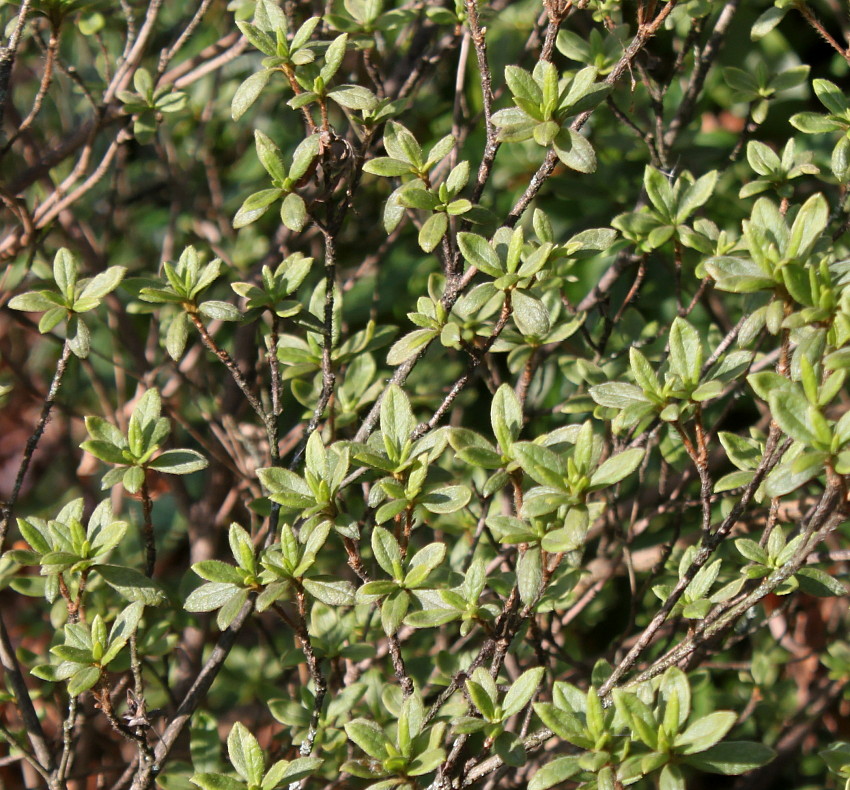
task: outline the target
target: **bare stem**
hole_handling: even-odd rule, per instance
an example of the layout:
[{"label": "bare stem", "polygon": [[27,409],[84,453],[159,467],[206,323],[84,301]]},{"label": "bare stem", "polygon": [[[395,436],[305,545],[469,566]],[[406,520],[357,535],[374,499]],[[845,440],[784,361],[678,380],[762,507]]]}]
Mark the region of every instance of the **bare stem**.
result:
[{"label": "bare stem", "polygon": [[57,366],[47,394],[43,403],[39,419],[33,432],[30,436],[25,447],[23,457],[17,473],[10,498],[4,502],[0,511],[0,553],[3,550],[14,507],[18,499],[24,478],[28,470],[34,452],[49,420],[50,414],[63,380],[71,353],[70,344],[66,341],[63,346]]},{"label": "bare stem", "polygon": [[152,577],[154,571],[156,560],[156,550],[154,530],[152,520],[152,510],[153,504],[148,486],[146,473],[140,490],[140,494],[142,503],[143,517],[142,528],[146,554],[146,561],[145,572],[148,577]]},{"label": "bare stem", "polygon": [[[320,717],[327,690],[327,682],[321,669],[320,663],[314,652],[307,626],[307,610],[304,590],[299,588],[296,591],[296,599],[298,618],[296,622],[298,636],[307,664],[309,673],[314,685],[315,695],[308,731],[299,748],[299,756],[304,757],[311,755],[318,730]],[[301,782],[290,783],[290,790],[297,790]]]}]

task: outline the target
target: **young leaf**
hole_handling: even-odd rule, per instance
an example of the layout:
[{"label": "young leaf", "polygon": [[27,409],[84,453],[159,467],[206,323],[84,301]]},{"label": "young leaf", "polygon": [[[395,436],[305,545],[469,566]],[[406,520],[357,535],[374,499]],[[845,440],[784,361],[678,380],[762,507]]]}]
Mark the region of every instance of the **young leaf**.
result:
[{"label": "young leaf", "polygon": [[251,785],[261,785],[265,771],[265,761],[263,753],[256,739],[241,722],[236,722],[230,732],[227,740],[228,754],[231,763],[242,778]]},{"label": "young leaf", "polygon": [[504,698],[502,706],[504,720],[520,712],[530,701],[534,695],[545,673],[545,667],[535,667],[523,673],[511,686]]}]

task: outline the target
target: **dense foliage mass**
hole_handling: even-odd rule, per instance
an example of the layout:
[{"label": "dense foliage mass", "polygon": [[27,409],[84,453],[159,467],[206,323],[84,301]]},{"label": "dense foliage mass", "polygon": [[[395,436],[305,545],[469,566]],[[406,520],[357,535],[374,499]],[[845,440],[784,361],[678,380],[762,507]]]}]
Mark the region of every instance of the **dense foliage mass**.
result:
[{"label": "dense foliage mass", "polygon": [[5,787],[207,790],[483,788],[814,788],[850,786],[847,713],[850,418],[846,380],[850,362],[850,20],[842,0],[450,0],[206,1],[4,0],[0,71],[0,387],[0,667],[0,777]]}]

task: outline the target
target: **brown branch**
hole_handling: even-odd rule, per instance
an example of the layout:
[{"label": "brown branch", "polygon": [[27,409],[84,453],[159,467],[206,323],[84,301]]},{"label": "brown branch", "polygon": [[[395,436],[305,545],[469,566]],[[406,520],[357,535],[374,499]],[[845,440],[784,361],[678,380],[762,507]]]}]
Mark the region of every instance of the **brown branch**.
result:
[{"label": "brown branch", "polygon": [[27,735],[35,756],[44,771],[52,774],[55,766],[53,755],[47,743],[38,715],[35,710],[20,667],[15,651],[12,645],[1,612],[0,615],[0,663],[9,686],[14,694],[16,707],[26,727]]},{"label": "brown branch", "polygon": [[[201,703],[224,663],[232,648],[241,629],[253,610],[254,600],[247,601],[237,616],[226,630],[222,632],[212,652],[189,690],[184,697],[154,751],[154,759],[150,764],[140,765],[132,783],[132,790],[147,790],[151,787],[156,775],[194,712]],[[112,790],[120,790],[126,783],[116,783]]]},{"label": "brown branch", "polygon": [[486,137],[484,152],[479,167],[475,185],[471,197],[473,204],[478,202],[489,179],[499,146],[496,130],[492,122],[492,105],[493,101],[492,78],[487,55],[485,32],[480,26],[477,0],[466,0],[467,22],[476,54],[481,83],[482,97]]},{"label": "brown branch", "polygon": [[800,0],[793,5],[800,13],[811,27],[850,65],[850,47],[842,47],[826,29],[814,13],[803,0]]},{"label": "brown branch", "polygon": [[696,574],[709,560],[717,547],[728,534],[753,497],[765,476],[778,461],[784,448],[777,448],[778,436],[774,431],[767,444],[764,456],[755,473],[753,479],[744,491],[740,499],[714,533],[705,538],[693,561],[676,584],[661,607],[641,634],[631,649],[615,668],[611,675],[599,689],[600,696],[607,696],[620,679],[634,664],[638,657],[651,642]]},{"label": "brown branch", "polygon": [[140,493],[142,504],[143,516],[142,529],[146,555],[145,574],[149,577],[153,576],[156,560],[156,548],[154,531],[152,519],[152,511],[153,503],[148,486],[147,475],[147,470],[143,470],[145,475],[140,489]]},{"label": "brown branch", "polygon": [[59,28],[52,28],[46,52],[45,63],[41,81],[29,113],[21,122],[16,130],[0,151],[0,159],[4,156],[15,142],[31,125],[40,112],[46,95],[52,82],[59,44]]},{"label": "brown branch", "polygon": [[7,45],[0,50],[0,130],[4,120],[5,108],[8,97],[8,88],[14,63],[33,0],[23,0],[20,7],[15,25],[12,31]]},{"label": "brown branch", "polygon": [[[304,590],[299,586],[296,590],[296,599],[298,618],[296,622],[297,626],[297,632],[307,664],[309,673],[315,688],[315,696],[308,731],[299,748],[299,756],[308,757],[312,752],[318,729],[320,716],[327,690],[327,682],[321,669],[319,661],[315,655],[307,627],[307,612]],[[297,788],[299,783],[295,782],[293,787]]]},{"label": "brown branch", "polygon": [[0,552],[2,552],[5,542],[14,507],[17,501],[26,474],[32,459],[33,454],[44,431],[61,385],[71,354],[70,344],[66,341],[63,345],[62,352],[47,394],[43,403],[40,416],[35,428],[27,442],[10,497],[0,508]]}]

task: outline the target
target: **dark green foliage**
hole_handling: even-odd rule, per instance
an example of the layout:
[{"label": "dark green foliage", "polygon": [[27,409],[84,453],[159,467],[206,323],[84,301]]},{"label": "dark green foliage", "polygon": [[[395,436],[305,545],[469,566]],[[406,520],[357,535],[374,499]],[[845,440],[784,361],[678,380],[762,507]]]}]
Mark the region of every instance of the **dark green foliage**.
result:
[{"label": "dark green foliage", "polygon": [[650,0],[385,2],[378,0],[106,3],[29,0],[1,5],[0,95],[1,309],[0,697],[3,787],[259,790],[348,787],[381,790],[703,788],[719,773],[726,788],[850,787],[846,722],[850,427],[846,381],[850,362],[850,28],[834,0]]}]

